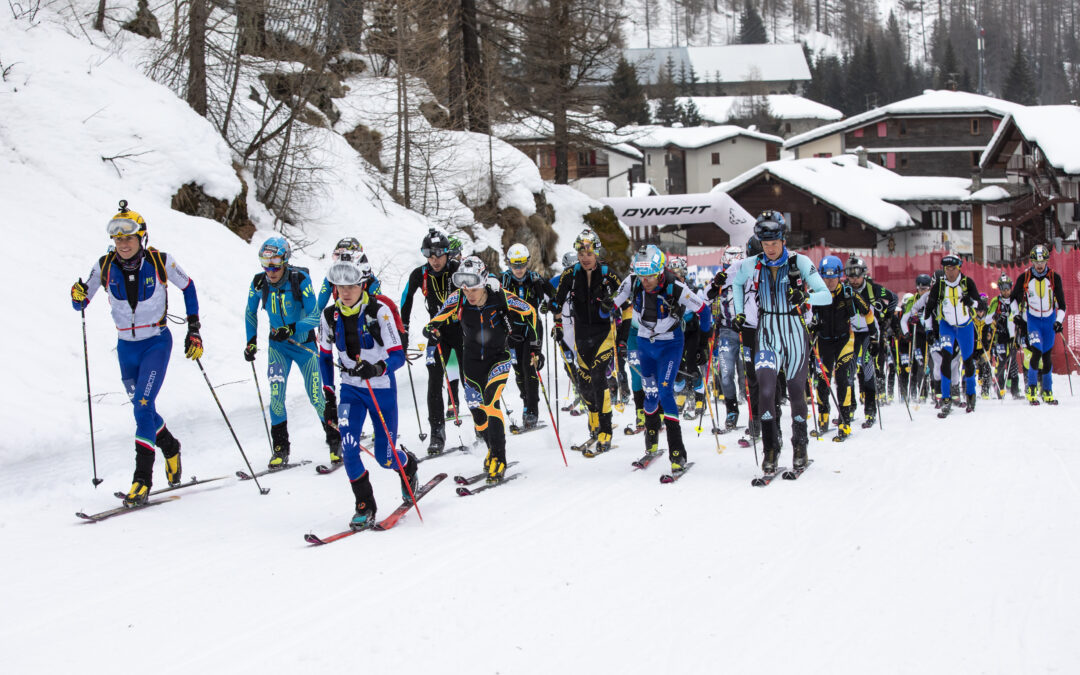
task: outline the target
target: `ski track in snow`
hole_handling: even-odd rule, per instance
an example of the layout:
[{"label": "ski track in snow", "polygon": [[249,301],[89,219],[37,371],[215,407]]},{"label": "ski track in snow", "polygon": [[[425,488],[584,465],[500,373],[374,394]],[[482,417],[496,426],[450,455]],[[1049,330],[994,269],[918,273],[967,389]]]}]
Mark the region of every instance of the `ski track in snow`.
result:
[{"label": "ski track in snow", "polygon": [[[643,472],[630,470],[643,441],[622,437],[612,453],[590,460],[570,451],[565,469],[550,430],[508,439],[508,456],[521,461],[522,480],[475,497],[458,498],[447,481],[420,503],[424,524],[412,511],[392,532],[368,532],[313,550],[301,538],[309,530],[325,536],[344,528],[353,500],[343,472],[318,477],[313,464],[259,479],[272,493],[260,497],[253,484],[231,480],[179,491],[179,500],[97,524],[78,523],[74,510],[96,512],[119,504],[111,492],[126,489],[132,464],[127,424],[98,430],[98,469],[105,482],[95,491],[82,452],[8,465],[0,481],[6,586],[0,630],[8,643],[6,671],[115,670],[112,653],[167,673],[224,668],[237,672],[340,670],[536,673],[553,671],[690,672],[1026,672],[1061,669],[1080,656],[1070,634],[1080,603],[1072,578],[1079,556],[1072,536],[1079,500],[1068,428],[1072,398],[1056,408],[983,400],[975,413],[939,421],[925,404],[910,423],[899,403],[884,409],[884,430],[859,431],[845,444],[810,440],[815,464],[800,480],[752,489],[753,451],[739,448],[729,434],[725,453],[683,424],[695,470],[675,486],[657,484],[665,460]],[[184,445],[185,476],[211,477],[246,467],[210,400],[205,415],[169,422]],[[290,398],[293,458],[326,461],[320,432],[300,391]],[[230,416],[256,471],[269,457],[261,416],[236,393]],[[425,462],[420,477],[479,471],[482,451]],[[382,516],[398,504],[397,474],[372,466],[373,483]],[[420,451],[412,408],[401,409],[402,441]],[[584,435],[584,419],[562,416],[567,444]],[[630,422],[631,409],[614,421]],[[642,644],[643,631],[658,638]],[[461,438],[472,441],[468,422]]]}]

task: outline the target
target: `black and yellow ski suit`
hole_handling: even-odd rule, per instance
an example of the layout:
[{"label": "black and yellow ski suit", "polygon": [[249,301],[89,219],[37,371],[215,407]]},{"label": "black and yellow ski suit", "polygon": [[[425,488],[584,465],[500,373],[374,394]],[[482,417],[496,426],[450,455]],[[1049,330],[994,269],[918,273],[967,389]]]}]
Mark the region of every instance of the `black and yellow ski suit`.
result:
[{"label": "black and yellow ski suit", "polygon": [[[436,272],[426,263],[414,269],[410,275],[401,299],[400,308],[406,334],[401,341],[408,348],[408,334],[414,293],[421,290],[429,317],[434,317],[441,309],[454,289],[451,279],[459,264],[457,260],[449,260],[441,270]],[[451,351],[456,352],[460,364],[461,359],[462,341],[461,331],[455,326],[450,326],[443,332],[437,346],[428,344],[425,355],[428,374],[428,386],[427,399],[429,422],[432,428],[441,435],[444,427],[446,411],[443,400],[443,392],[446,387],[444,363],[450,359]],[[454,402],[458,403],[458,393],[455,385],[452,394]]]},{"label": "black and yellow ski suit", "polygon": [[[835,385],[836,397],[840,407],[841,424],[849,425],[855,407],[854,396],[854,365],[855,336],[851,323],[856,314],[853,290],[845,283],[839,283],[833,292],[831,304],[814,307],[814,315],[811,325],[811,330],[816,339],[815,348],[821,364],[813,364],[812,370],[815,374],[818,409],[822,429],[828,425],[830,407],[829,383]],[[820,371],[824,367],[825,375]]]}]

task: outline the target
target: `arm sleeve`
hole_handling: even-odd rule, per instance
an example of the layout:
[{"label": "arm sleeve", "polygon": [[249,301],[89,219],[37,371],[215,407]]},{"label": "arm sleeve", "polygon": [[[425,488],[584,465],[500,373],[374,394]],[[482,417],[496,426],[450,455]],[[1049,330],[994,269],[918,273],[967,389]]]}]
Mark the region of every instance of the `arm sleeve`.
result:
[{"label": "arm sleeve", "polygon": [[383,340],[383,345],[387,352],[386,365],[386,372],[390,373],[400,368],[405,362],[405,356],[400,337],[391,310],[384,305],[379,308],[377,316]]},{"label": "arm sleeve", "polygon": [[968,277],[966,279],[966,294],[968,298],[970,298],[973,304],[978,302],[979,298],[979,294],[975,282],[972,278]]},{"label": "arm sleeve", "polygon": [[755,261],[757,257],[745,259],[739,263],[737,271],[732,282],[734,310],[736,315],[744,313],[744,302],[745,286],[749,276],[747,270],[751,265],[750,261]]},{"label": "arm sleeve", "polygon": [[508,310],[519,315],[522,319],[521,323],[516,321],[512,322],[513,327],[522,326],[519,330],[523,330],[522,338],[531,345],[536,346],[541,343],[536,327],[536,313],[532,306],[514,294],[504,289],[503,291],[506,304]]},{"label": "arm sleeve", "polygon": [[310,278],[307,274],[301,274],[301,292],[303,311],[304,315],[296,324],[295,332],[300,335],[316,328],[319,321],[319,311],[316,307],[316,298]]},{"label": "arm sleeve", "polygon": [[556,286],[556,291],[554,305],[558,308],[560,312],[566,301],[569,291],[571,285],[568,281],[573,273],[573,267],[569,267],[560,274]]},{"label": "arm sleeve", "polygon": [[459,303],[459,295],[461,291],[455,289],[447,298],[442,307],[436,315],[429,320],[426,326],[441,327],[452,322],[457,321],[457,307]]},{"label": "arm sleeve", "polygon": [[80,310],[85,308],[96,293],[101,287],[101,283],[100,262],[93,265],[87,278],[84,282],[87,287],[86,299],[81,304],[72,300],[73,309]]},{"label": "arm sleeve", "polygon": [[194,283],[171,255],[166,254],[165,261],[165,270],[168,281],[181,289],[184,297],[185,307],[187,316],[198,315],[199,311],[198,301]]},{"label": "arm sleeve", "polygon": [[810,304],[818,306],[829,305],[832,301],[832,296],[816,268],[808,257],[804,255],[799,255],[797,259],[797,266],[802,277],[805,281],[807,287]]},{"label": "arm sleeve", "polygon": [[1054,287],[1054,298],[1056,302],[1058,310],[1056,316],[1056,321],[1063,323],[1066,313],[1066,303],[1061,278],[1059,274],[1053,271]]},{"label": "arm sleeve", "polygon": [[318,334],[319,364],[319,369],[324,388],[335,389],[335,379],[333,357],[333,345],[335,338],[325,313],[320,313],[320,322]]},{"label": "arm sleeve", "polygon": [[260,292],[255,288],[254,279],[249,286],[249,290],[245,314],[246,339],[249,341],[256,337],[258,326],[258,310],[260,299]]},{"label": "arm sleeve", "polygon": [[542,296],[552,300],[555,298],[556,292],[555,288],[549,279],[540,278],[540,288]]},{"label": "arm sleeve", "polygon": [[631,295],[631,290],[633,275],[628,275],[620,285],[614,297],[614,301],[616,305],[621,306],[629,300]]},{"label": "arm sleeve", "polygon": [[922,297],[923,305],[923,311],[922,313],[924,318],[931,318],[935,311],[940,300],[940,296],[941,282],[933,283],[930,291]]},{"label": "arm sleeve", "polygon": [[413,270],[409,277],[401,297],[400,307],[402,320],[404,327],[408,330],[412,310],[413,296],[417,288],[421,284],[422,278],[422,268],[418,267]]},{"label": "arm sleeve", "polygon": [[328,280],[329,279],[324,279],[317,298],[316,306],[316,310],[320,312],[325,309],[332,295],[332,286]]}]

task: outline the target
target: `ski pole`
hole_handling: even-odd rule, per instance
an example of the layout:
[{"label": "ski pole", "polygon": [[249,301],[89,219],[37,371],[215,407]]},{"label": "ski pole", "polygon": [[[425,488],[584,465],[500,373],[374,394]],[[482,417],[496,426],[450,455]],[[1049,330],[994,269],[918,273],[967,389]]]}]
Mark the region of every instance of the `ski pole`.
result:
[{"label": "ski pole", "polygon": [[259,485],[256,474],[249,461],[218,397],[201,362],[201,359],[196,358],[195,361],[199,368],[215,401],[236,444],[253,478],[254,483],[262,495],[269,494],[270,488],[263,488]]},{"label": "ski pole", "polygon": [[[715,417],[712,411],[712,405],[708,393],[708,385],[712,375],[712,366],[715,331],[713,331],[709,339],[709,357],[706,376],[706,386],[705,397],[707,406],[710,411],[710,415],[715,428]],[[702,423],[705,409],[704,406],[699,416],[696,430],[699,438],[703,430]],[[717,452],[722,452],[717,435],[713,433],[713,437],[717,447]]]},{"label": "ski pole", "polygon": [[[748,423],[747,428],[750,433],[755,457],[755,466],[759,465],[757,449],[756,438],[753,433],[753,429],[754,413],[753,414],[751,395],[749,385],[749,372],[744,379],[744,384],[748,414]],[[744,344],[741,330],[738,330],[740,345],[740,359],[743,355]],[[750,365],[752,367],[752,361]]]},{"label": "ski pole", "polygon": [[257,390],[260,408],[264,421],[264,425],[271,450],[273,449],[273,444],[267,419],[265,407],[263,399],[261,395],[261,388],[258,382],[257,374],[254,362],[252,360],[251,365],[253,373],[254,382]]},{"label": "ski pole", "polygon": [[419,432],[419,438],[422,442],[427,438],[427,434],[423,432],[422,424],[419,412],[413,377],[411,370],[411,362],[406,358],[407,371],[409,379],[411,392],[414,403],[414,410],[416,414]]},{"label": "ski pole", "polygon": [[[90,381],[88,362],[88,351],[86,330],[85,307],[80,308],[82,320],[82,330],[84,350],[84,362],[86,377],[87,400],[89,420],[89,426],[91,445],[93,473],[92,483],[95,488],[104,480],[98,477],[96,466],[96,451],[92,413],[92,407]],[[82,279],[80,278],[78,283],[83,284]]]},{"label": "ski pole", "polygon": [[462,422],[459,413],[458,406],[454,398],[447,370],[446,363],[441,350],[441,343],[436,343],[436,348],[440,361],[444,375],[444,378],[446,383],[449,400],[454,409],[455,415],[454,422],[455,426],[461,426]]},{"label": "ski pole", "polygon": [[423,522],[422,514],[419,509],[417,501],[411,485],[404,471],[403,465],[397,455],[393,437],[390,432],[383,415],[374,391],[369,380],[364,380],[365,384],[368,388],[377,413],[387,438],[392,456],[412,501],[412,505],[416,512],[422,524]]},{"label": "ski pole", "polygon": [[[559,381],[558,376],[559,366],[557,362],[554,368],[554,376],[556,400],[555,418],[553,422],[555,425],[556,429],[559,429],[560,423],[560,418],[559,414],[560,408],[559,401],[560,403],[559,395]],[[550,405],[548,401],[549,414],[550,412]],[[552,339],[554,343],[554,338],[552,338]],[[549,354],[553,352],[549,352]]]},{"label": "ski pole", "polygon": [[534,369],[537,375],[540,387],[544,397],[546,406],[548,410],[550,418],[555,425],[553,429],[555,433],[564,462],[564,466],[569,466],[566,458],[565,453],[559,432],[558,426],[555,422],[555,418],[550,405],[550,401],[542,378],[539,371],[540,369],[535,367],[535,363],[533,363]]}]

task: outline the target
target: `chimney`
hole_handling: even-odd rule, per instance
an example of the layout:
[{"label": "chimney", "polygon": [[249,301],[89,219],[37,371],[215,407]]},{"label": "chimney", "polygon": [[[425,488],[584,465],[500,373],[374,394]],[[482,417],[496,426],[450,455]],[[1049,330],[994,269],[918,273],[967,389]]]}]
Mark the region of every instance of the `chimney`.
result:
[{"label": "chimney", "polygon": [[858,146],[855,151],[858,159],[858,165],[863,168],[868,168],[867,157],[867,152],[865,148],[861,146]]},{"label": "chimney", "polygon": [[983,188],[982,179],[982,173],[981,168],[976,167],[972,171],[970,191],[973,193],[977,192]]}]

